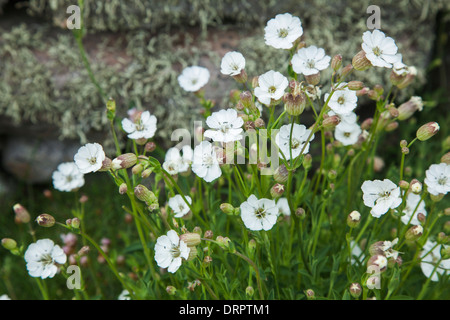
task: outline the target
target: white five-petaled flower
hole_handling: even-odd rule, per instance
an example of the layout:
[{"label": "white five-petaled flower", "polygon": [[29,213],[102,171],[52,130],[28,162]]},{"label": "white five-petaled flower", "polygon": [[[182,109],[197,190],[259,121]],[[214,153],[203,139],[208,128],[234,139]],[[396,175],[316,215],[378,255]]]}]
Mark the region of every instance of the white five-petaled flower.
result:
[{"label": "white five-petaled flower", "polygon": [[431,195],[447,194],[450,190],[450,165],[445,163],[438,164],[432,164],[426,172],[426,177],[423,182],[427,185],[428,191]]},{"label": "white five-petaled flower", "polygon": [[[338,89],[334,92],[329,101],[328,104],[332,111],[339,115],[347,115],[353,111],[356,107],[358,98],[357,97],[356,92],[344,87],[348,83],[343,82],[335,89]],[[328,99],[329,95],[328,93],[323,96],[326,102]]]},{"label": "white five-petaled flower", "polygon": [[[441,260],[441,252],[442,246],[448,247],[444,245],[438,245],[437,243],[428,239],[424,246],[420,256],[421,260],[421,267],[422,271],[427,278],[431,277],[431,281],[435,282],[439,281],[439,275],[450,274],[450,259]],[[439,260],[441,262],[438,264]]]},{"label": "white five-petaled flower", "polygon": [[255,195],[250,195],[248,199],[240,205],[241,217],[243,221],[245,226],[249,229],[255,231],[264,230],[266,231],[271,229],[274,225],[276,223],[279,212],[279,209],[276,204],[274,200],[266,199],[257,199]]},{"label": "white five-petaled flower", "polygon": [[366,57],[371,63],[374,66],[381,67],[392,68],[394,63],[401,61],[401,55],[397,53],[398,49],[396,45],[394,40],[390,37],[386,37],[384,33],[377,29],[376,29],[371,32],[369,31],[364,32],[362,38],[363,39],[362,48],[364,50]]},{"label": "white five-petaled flower", "polygon": [[206,119],[206,123],[211,129],[206,130],[203,137],[211,138],[213,141],[226,143],[243,139],[241,134],[243,130],[242,127],[244,123],[243,119],[239,117],[235,109],[229,109],[225,110],[224,109],[213,113]]},{"label": "white five-petaled flower", "polygon": [[118,300],[131,300],[130,294],[128,290],[127,291],[126,289],[122,291],[118,297]]},{"label": "white five-petaled flower", "polygon": [[182,263],[182,259],[188,259],[190,250],[186,243],[182,241],[174,230],[167,231],[167,235],[163,235],[158,238],[155,247],[155,260],[160,268],[167,268],[167,272],[174,273],[178,270]]},{"label": "white five-petaled flower", "polygon": [[392,241],[383,241],[381,246],[381,250],[384,252],[384,256],[387,258],[393,258],[395,261],[398,257],[399,253],[398,251],[393,249],[393,248],[398,242],[398,238],[397,238]]},{"label": "white five-petaled flower", "polygon": [[0,300],[11,300],[11,298],[6,294],[2,294],[4,295],[0,295]]},{"label": "white five-petaled flower", "polygon": [[287,198],[283,197],[281,198],[280,198],[276,201],[276,205],[279,211],[279,215],[280,214],[287,216],[290,216],[291,214],[289,204]]},{"label": "white five-petaled flower", "polygon": [[43,279],[49,278],[53,278],[58,270],[57,264],[63,264],[67,262],[67,257],[63,250],[60,246],[54,244],[53,240],[47,239],[41,239],[36,242],[29,245],[27,250],[25,253],[24,258],[27,264],[26,266],[30,276],[35,277],[39,277]]},{"label": "white five-petaled flower", "polygon": [[89,143],[80,148],[77,153],[74,157],[75,164],[76,164],[80,172],[84,174],[91,172],[95,172],[102,168],[103,162],[106,157],[103,148],[100,144],[96,143]]},{"label": "white five-petaled flower", "polygon": [[363,198],[365,205],[372,208],[371,212],[372,216],[378,218],[387,213],[389,209],[393,209],[398,207],[402,203],[402,199],[400,193],[400,188],[388,179],[384,179],[383,181],[379,180],[370,181],[366,181],[362,184]]},{"label": "white five-petaled flower", "polygon": [[289,84],[288,79],[279,72],[271,70],[258,77],[258,86],[254,90],[255,95],[262,104],[266,105],[270,105],[272,100],[275,101],[280,99],[283,97],[285,90]]},{"label": "white five-petaled flower", "polygon": [[326,69],[329,65],[331,57],[326,55],[324,49],[315,46],[311,46],[306,48],[302,48],[293,56],[291,61],[293,70],[298,74],[302,74],[306,76],[313,75],[318,73],[322,70]]},{"label": "white five-petaled flower", "polygon": [[303,30],[300,19],[288,13],[283,14],[279,14],[274,17],[268,21],[265,30],[265,43],[277,49],[291,49],[295,41],[302,36]]},{"label": "white five-petaled flower", "polygon": [[62,163],[58,165],[57,170],[53,172],[52,176],[53,184],[54,188],[60,191],[66,192],[70,192],[82,187],[85,182],[84,178],[84,174],[80,172],[77,165],[73,162],[65,162],[67,163]]},{"label": "white five-petaled flower", "polygon": [[197,92],[207,84],[209,80],[210,76],[209,70],[203,67],[197,66],[189,66],[191,67],[186,67],[178,77],[178,82],[181,87],[186,91],[191,92]]},{"label": "white five-petaled flower", "polygon": [[232,51],[234,52],[229,52],[225,54],[221,61],[221,73],[225,75],[234,76],[238,75],[242,72],[241,71],[245,69],[245,66],[246,62],[244,57],[240,52]]},{"label": "white five-petaled flower", "polygon": [[425,204],[422,200],[420,195],[410,192],[406,199],[406,205],[403,211],[404,216],[401,216],[401,220],[405,225],[409,224],[414,225],[422,225],[418,219],[418,214],[421,213],[425,216],[427,215]]},{"label": "white five-petaled flower", "polygon": [[222,173],[217,156],[212,144],[207,141],[203,141],[195,147],[194,151],[192,167],[192,171],[198,176],[203,179],[207,182],[210,182],[220,177]]},{"label": "white five-petaled flower", "polygon": [[[180,218],[186,215],[190,210],[189,206],[187,204],[181,195],[178,194],[173,197],[170,198],[168,202],[169,207],[174,211],[175,215],[176,218]],[[187,196],[185,196],[186,199],[189,204],[193,203],[191,197]]]},{"label": "white five-petaled flower", "polygon": [[359,137],[362,132],[362,130],[359,125],[355,122],[355,123],[340,122],[336,127],[335,130],[335,136],[336,140],[340,142],[345,146],[351,145],[355,144],[358,140]]},{"label": "white five-petaled flower", "polygon": [[162,166],[169,174],[174,175],[180,173],[186,172],[188,171],[193,159],[193,152],[192,148],[188,145],[184,145],[181,150],[181,154],[179,149],[175,147],[169,148],[165,156],[165,160]]},{"label": "white five-petaled flower", "polygon": [[[293,159],[299,156],[301,151],[303,150],[303,155],[309,152],[310,141],[314,140],[314,133],[311,137],[305,147],[306,142],[312,131],[308,129],[303,125],[301,125],[294,123],[294,127],[290,124],[282,126],[278,134],[276,135],[275,140],[276,145],[280,148],[280,156],[287,160],[291,159],[291,154]],[[292,139],[291,136],[291,129],[292,131]]]},{"label": "white five-petaled flower", "polygon": [[142,139],[148,139],[152,138],[155,134],[157,127],[157,118],[153,115],[151,115],[149,111],[144,111],[139,116],[134,119],[134,122],[127,118],[122,119],[122,127],[124,131],[128,133],[128,138],[135,140]]}]

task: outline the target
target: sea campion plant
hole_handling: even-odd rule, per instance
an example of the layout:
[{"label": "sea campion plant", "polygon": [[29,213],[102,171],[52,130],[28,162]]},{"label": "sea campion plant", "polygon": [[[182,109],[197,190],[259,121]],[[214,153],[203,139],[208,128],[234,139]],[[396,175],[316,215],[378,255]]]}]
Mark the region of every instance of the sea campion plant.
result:
[{"label": "sea campion plant", "polygon": [[[19,246],[13,239],[2,239],[2,246],[25,259],[28,272],[36,281],[45,299],[52,298],[45,285],[47,278],[70,275],[66,271],[70,264],[80,266],[83,287],[73,290],[77,299],[87,299],[95,290],[89,281],[94,263],[81,263],[89,251],[95,251],[109,267],[122,289],[115,295],[120,299],[413,299],[448,297],[450,261],[448,230],[449,209],[443,200],[450,189],[450,163],[448,154],[442,156],[441,163],[428,163],[425,176],[407,177],[405,163],[411,148],[432,138],[440,129],[435,121],[418,127],[416,136],[403,137],[398,147],[399,167],[379,177],[383,161],[378,154],[401,123],[423,109],[422,98],[414,97],[398,105],[397,94],[414,80],[415,68],[404,64],[394,40],[378,30],[364,32],[360,51],[352,57],[330,56],[322,49],[302,41],[303,30],[300,18],[285,12],[268,21],[264,37],[265,43],[284,52],[290,61],[287,70],[269,70],[263,74],[249,77],[245,70],[246,61],[242,53],[234,51],[225,54],[219,67],[222,74],[234,78],[238,87],[230,93],[231,106],[214,112],[214,102],[205,98],[205,88],[210,76],[208,69],[193,65],[184,69],[177,80],[187,95],[195,95],[204,109],[202,116],[207,129],[196,128],[193,139],[169,148],[162,157],[156,155],[157,118],[147,110],[130,110],[126,119],[117,119],[115,100],[110,98],[105,107],[116,145],[116,155],[106,155],[100,143],[87,143],[74,156],[74,163],[62,163],[52,177],[54,188],[61,192],[74,192],[85,184],[84,175],[108,174],[117,188],[116,196],[129,200],[122,208],[134,223],[139,244],[134,249],[142,259],[124,255],[133,276],[118,271],[117,263],[108,253],[108,241],[101,243],[88,234],[86,223],[95,223],[79,204],[65,222],[57,221],[48,213],[38,216],[36,221],[40,226],[67,229],[74,238],[82,238],[85,245],[78,253],[62,248],[50,239],[37,239]],[[367,85],[358,80],[358,74],[369,68],[379,68],[390,73],[390,84]],[[374,114],[364,119],[357,113],[363,99],[374,106]],[[123,130],[129,140],[130,150],[121,150],[115,130]],[[29,214],[21,205],[14,206],[17,220],[31,224]],[[326,70],[330,70],[330,79],[323,79]],[[310,111],[312,122],[305,111]]]}]

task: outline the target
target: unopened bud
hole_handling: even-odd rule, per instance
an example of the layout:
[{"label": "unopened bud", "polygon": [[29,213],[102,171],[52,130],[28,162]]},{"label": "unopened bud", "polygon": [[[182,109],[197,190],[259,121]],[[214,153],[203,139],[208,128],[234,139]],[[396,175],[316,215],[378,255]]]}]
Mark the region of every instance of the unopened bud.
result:
[{"label": "unopened bud", "polygon": [[395,130],[399,127],[399,123],[396,121],[390,123],[385,127],[385,131],[387,132],[390,132]]},{"label": "unopened bud", "polygon": [[446,233],[450,233],[450,220],[448,221],[446,221],[444,225],[444,228],[443,228]]},{"label": "unopened bud", "polygon": [[145,152],[154,152],[152,151],[156,150],[156,144],[153,142],[151,141],[146,143],[144,148]]},{"label": "unopened bud", "polygon": [[55,219],[53,216],[44,213],[44,214],[39,215],[36,219],[36,221],[40,226],[45,227],[52,227],[55,223]]},{"label": "unopened bud", "polygon": [[440,162],[443,163],[450,164],[450,152],[449,152],[445,154],[441,157]]},{"label": "unopened bud", "polygon": [[322,127],[326,130],[333,130],[341,121],[339,116],[335,115],[331,116],[330,116],[324,119],[322,123]]},{"label": "unopened bud", "polygon": [[347,66],[342,69],[341,74],[341,78],[344,78],[345,77],[352,72],[353,68],[353,65],[352,64],[348,64]]},{"label": "unopened bud", "polygon": [[315,292],[311,289],[307,289],[305,292],[306,298],[309,300],[313,300],[317,297],[315,297]]},{"label": "unopened bud", "polygon": [[306,154],[303,160],[303,167],[306,169],[304,170],[309,170],[312,166],[312,156],[310,154]]},{"label": "unopened bud", "polygon": [[14,213],[15,211],[16,221],[17,221],[21,223],[28,223],[30,220],[30,215],[26,209],[20,204],[15,204],[13,207]]},{"label": "unopened bud", "polygon": [[306,211],[302,208],[300,207],[296,209],[295,214],[295,215],[301,219],[305,218],[306,216]]},{"label": "unopened bud", "polygon": [[208,239],[212,239],[213,237],[213,232],[211,230],[207,230],[206,232],[205,230],[204,237],[204,238]]},{"label": "unopened bud", "polygon": [[423,227],[420,225],[416,225],[414,226],[413,226],[409,229],[408,230],[405,235],[405,238],[410,241],[414,241],[418,239],[422,236],[423,232]]},{"label": "unopened bud", "polygon": [[271,188],[270,193],[273,199],[277,199],[277,198],[281,197],[285,190],[284,185],[280,184],[281,183],[277,183]]},{"label": "unopened bud", "polygon": [[408,143],[406,140],[401,140],[400,143],[400,147],[402,148],[407,147]]},{"label": "unopened bud", "polygon": [[331,61],[331,67],[334,71],[338,71],[342,65],[342,55],[338,54],[333,57]]},{"label": "unopened bud", "polygon": [[364,120],[361,124],[361,129],[364,130],[369,130],[371,127],[373,122],[373,118],[368,118]]},{"label": "unopened bud", "polygon": [[119,192],[121,195],[126,194],[128,189],[127,190],[127,185],[126,183],[122,183],[119,187]]},{"label": "unopened bud", "polygon": [[257,244],[255,240],[254,239],[250,239],[248,243],[248,249],[250,252],[254,252],[256,249]]},{"label": "unopened bud", "polygon": [[257,118],[255,121],[255,127],[258,128],[264,128],[265,124],[264,120],[261,118]]},{"label": "unopened bud", "polygon": [[349,288],[350,293],[352,297],[358,299],[362,292],[362,288],[360,284],[358,283],[352,283]]},{"label": "unopened bud", "polygon": [[90,247],[86,245],[87,246],[84,246],[78,251],[78,255],[81,256],[88,254],[90,250]]},{"label": "unopened bud", "polygon": [[282,164],[275,170],[274,175],[274,180],[279,183],[285,183],[288,179],[289,173],[285,165],[283,164]]},{"label": "unopened bud", "polygon": [[361,220],[361,214],[357,211],[353,211],[348,215],[347,219],[347,223],[350,228],[355,228],[360,224]]},{"label": "unopened bud", "polygon": [[348,89],[355,91],[363,89],[364,85],[364,83],[360,81],[352,81],[348,82],[348,86],[347,84]]},{"label": "unopened bud", "polygon": [[73,218],[71,221],[71,226],[76,229],[78,229],[79,228],[81,223],[79,219],[77,218]]},{"label": "unopened bud", "polygon": [[398,117],[399,113],[398,109],[393,106],[390,106],[388,109],[389,113],[392,118],[396,118]]},{"label": "unopened bud", "polygon": [[177,290],[174,286],[167,286],[166,288],[166,292],[171,296],[175,295]]},{"label": "unopened bud", "polygon": [[399,114],[398,115],[398,120],[402,121],[408,119],[417,111],[422,111],[423,107],[423,103],[421,97],[415,96],[413,97],[412,97],[406,102],[400,105],[397,109]]},{"label": "unopened bud", "polygon": [[442,260],[446,260],[450,259],[450,246],[441,246],[441,250],[440,252]]},{"label": "unopened bud", "polygon": [[399,187],[403,190],[408,190],[410,186],[410,185],[407,181],[403,180],[402,179],[399,183]]},{"label": "unopened bud", "polygon": [[420,194],[422,190],[422,183],[417,180],[418,179],[413,179],[410,184],[411,191],[415,194]]},{"label": "unopened bud", "polygon": [[133,166],[131,171],[133,175],[141,175],[143,171],[143,167],[144,168],[142,164],[140,163],[137,164]]},{"label": "unopened bud", "polygon": [[444,232],[440,232],[437,237],[436,239],[439,244],[444,244],[444,245],[448,243],[449,242],[449,238]]},{"label": "unopened bud", "polygon": [[3,247],[8,250],[13,250],[17,248],[17,242],[14,240],[10,238],[3,238],[1,241]]},{"label": "unopened bud", "polygon": [[113,170],[126,169],[131,167],[135,165],[137,161],[137,156],[133,153],[127,153],[119,156],[113,160],[112,159],[111,169]]},{"label": "unopened bud", "polygon": [[290,93],[285,93],[283,97],[284,104],[286,112],[290,115],[295,116],[299,115],[303,112],[306,107],[307,100],[306,96],[303,91],[301,91],[299,83],[295,82],[295,86],[294,87]]},{"label": "unopened bud", "polygon": [[318,73],[310,75],[305,75],[305,78],[308,84],[315,86],[315,85],[319,84],[320,80],[320,72],[318,72]]},{"label": "unopened bud", "polygon": [[353,58],[352,60],[352,64],[355,69],[359,71],[363,71],[369,69],[372,65],[370,61],[366,58],[366,55],[364,51],[362,50],[356,54]]},{"label": "unopened bud", "polygon": [[134,192],[137,198],[142,201],[146,203],[149,207],[153,205],[158,204],[158,200],[153,192],[149,190],[144,186],[140,184],[135,187]]},{"label": "unopened bud", "polygon": [[417,216],[418,221],[423,225],[425,224],[426,220],[426,216],[422,213],[418,213]]},{"label": "unopened bud", "polygon": [[189,247],[196,246],[201,242],[200,234],[196,233],[185,233],[181,235],[180,236],[180,240],[186,243]]},{"label": "unopened bud", "polygon": [[425,141],[429,139],[433,136],[438,132],[440,128],[438,123],[436,122],[430,122],[422,126],[418,129],[416,134],[417,138],[421,141]]},{"label": "unopened bud", "polygon": [[252,286],[248,286],[245,291],[247,296],[252,297],[254,294],[254,288]]}]

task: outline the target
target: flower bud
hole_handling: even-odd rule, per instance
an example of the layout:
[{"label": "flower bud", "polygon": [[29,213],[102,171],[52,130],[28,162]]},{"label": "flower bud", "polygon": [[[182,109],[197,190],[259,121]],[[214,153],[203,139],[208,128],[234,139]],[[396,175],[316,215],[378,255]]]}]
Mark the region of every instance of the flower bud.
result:
[{"label": "flower bud", "polygon": [[402,104],[397,108],[398,112],[398,120],[402,121],[408,119],[417,111],[422,111],[423,107],[423,105],[422,98],[417,96],[413,96],[406,102]]},{"label": "flower bud", "polygon": [[111,169],[114,170],[126,169],[131,167],[135,165],[137,161],[137,156],[133,153],[127,153],[119,156],[113,160],[112,159]]},{"label": "flower bud", "polygon": [[133,175],[141,175],[143,171],[143,167],[144,168],[142,164],[141,163],[137,163],[139,164],[134,165],[131,170]]},{"label": "flower bud", "polygon": [[110,170],[112,166],[112,160],[110,158],[106,157],[105,158],[102,163],[102,167],[98,170],[100,171],[101,171],[101,172]]},{"label": "flower bud", "polygon": [[246,72],[245,69],[242,69],[240,73],[240,74],[232,76],[238,83],[244,83],[246,82],[248,77]]},{"label": "flower bud", "polygon": [[338,54],[333,57],[331,61],[331,67],[334,71],[338,71],[342,65],[342,55]]},{"label": "flower bud", "polygon": [[257,244],[255,240],[254,239],[250,239],[248,243],[248,249],[250,253],[251,251],[251,253],[255,251],[256,249]]},{"label": "flower bud", "polygon": [[318,73],[310,75],[305,75],[306,82],[311,85],[315,86],[315,85],[319,84],[320,80],[320,72],[318,72]]},{"label": "flower bud", "polygon": [[418,129],[416,134],[417,138],[421,141],[425,141],[429,139],[433,136],[438,132],[440,128],[438,123],[436,122],[430,122],[422,126]]},{"label": "flower bud", "polygon": [[301,219],[305,218],[306,216],[306,211],[302,208],[300,207],[296,209],[295,214],[295,215]]},{"label": "flower bud", "polygon": [[390,132],[395,130],[399,127],[399,123],[396,121],[390,123],[385,127],[385,131],[387,132]]},{"label": "flower bud", "polygon": [[417,216],[418,221],[423,225],[425,224],[426,220],[426,216],[422,213],[418,213]]},{"label": "flower bud", "polygon": [[361,129],[364,130],[369,130],[371,127],[373,122],[373,118],[368,118],[364,120],[361,124]]},{"label": "flower bud", "polygon": [[437,237],[436,239],[438,244],[444,244],[444,245],[448,243],[450,238],[443,232],[440,232]]},{"label": "flower bud", "polygon": [[212,239],[213,237],[213,232],[211,230],[207,230],[206,232],[205,230],[204,237],[204,238],[208,239]]},{"label": "flower bud", "polygon": [[222,203],[220,206],[221,211],[228,215],[234,215],[236,210],[231,204],[227,203]]},{"label": "flower bud", "polygon": [[399,183],[399,187],[403,190],[408,190],[410,186],[410,185],[407,181],[403,180],[402,179]]},{"label": "flower bud", "polygon": [[283,97],[283,101],[285,105],[285,109],[288,114],[294,116],[300,115],[304,110],[307,103],[307,99],[305,93],[301,89],[301,85],[297,82],[291,82],[291,92],[285,93]]},{"label": "flower bud", "polygon": [[255,127],[258,128],[264,128],[265,124],[264,120],[261,118],[257,118],[255,121]]},{"label": "flower bud", "polygon": [[442,149],[445,151],[450,150],[450,136],[447,136],[442,143]]},{"label": "flower bud", "polygon": [[447,207],[444,211],[444,215],[449,216],[450,216],[450,206],[448,209]]},{"label": "flower bud", "polygon": [[188,246],[189,250],[190,248],[188,258],[185,260],[190,261],[196,258],[198,254],[198,251],[196,247],[194,246]]},{"label": "flower bud", "polygon": [[137,198],[142,201],[146,203],[150,210],[153,210],[159,208],[158,201],[158,200],[154,193],[146,188],[146,187],[140,184],[135,187],[134,192]]},{"label": "flower bud", "polygon": [[285,165],[284,164],[280,164],[282,165],[278,166],[274,173],[274,180],[279,183],[285,183],[288,179],[289,174],[287,169]]},{"label": "flower bud", "polygon": [[113,120],[115,118],[116,110],[116,104],[114,99],[110,97],[106,103],[107,117],[109,120]]},{"label": "flower bud", "polygon": [[366,58],[366,55],[364,51],[362,50],[356,54],[353,58],[352,60],[352,64],[355,69],[359,71],[363,71],[369,69],[372,65],[370,61]]},{"label": "flower bud", "polygon": [[17,242],[14,240],[10,238],[3,238],[1,241],[3,247],[8,250],[13,250],[17,248]]},{"label": "flower bud", "polygon": [[30,220],[30,215],[26,209],[20,204],[15,204],[13,207],[14,213],[15,211],[16,221],[17,221],[21,223],[28,223]]},{"label": "flower bud", "polygon": [[310,154],[306,154],[303,160],[303,167],[306,169],[304,170],[309,170],[312,166],[312,156]]},{"label": "flower bud", "polygon": [[372,267],[375,267],[381,272],[385,271],[387,269],[387,265],[388,263],[387,258],[383,255],[378,255],[371,256],[370,260],[369,258],[367,265],[369,269],[372,265]]},{"label": "flower bud", "polygon": [[414,226],[413,226],[409,229],[408,230],[405,235],[405,238],[410,241],[414,241],[418,239],[422,236],[423,232],[423,227],[420,225],[416,225]]},{"label": "flower bud", "polygon": [[308,300],[315,300],[316,296],[315,298],[315,292],[311,289],[307,289],[305,292],[305,294]]},{"label": "flower bud", "polygon": [[175,295],[177,290],[174,286],[167,286],[166,288],[166,292],[171,296]]},{"label": "flower bud", "polygon": [[347,87],[351,90],[356,91],[360,90],[364,88],[364,83],[360,81],[349,81]]},{"label": "flower bud", "polygon": [[391,117],[393,118],[397,118],[399,116],[399,112],[398,109],[393,106],[389,106],[388,110]]},{"label": "flower bud", "polygon": [[385,255],[385,253],[383,249],[384,245],[384,241],[378,241],[374,243],[369,247],[369,253],[371,256],[380,255]]},{"label": "flower bud", "polygon": [[153,142],[151,141],[146,143],[144,148],[145,152],[149,152],[150,153],[154,151],[155,149],[156,151],[156,144]]},{"label": "flower bud", "polygon": [[446,260],[450,258],[450,246],[441,246],[440,255],[441,253],[442,260]]},{"label": "flower bud", "polygon": [[252,78],[252,87],[255,88],[259,86],[259,76],[256,76]]},{"label": "flower bud", "polygon": [[126,183],[122,183],[119,187],[119,193],[122,195],[127,193],[127,185]]},{"label": "flower bud", "polygon": [[326,130],[333,130],[341,121],[339,116],[335,115],[331,116],[330,116],[324,119],[322,123],[322,127]]},{"label": "flower bud", "polygon": [[422,183],[417,180],[418,179],[413,179],[410,184],[411,191],[415,194],[420,194],[422,190]]},{"label": "flower bud", "polygon": [[184,242],[190,247],[197,246],[201,241],[200,234],[196,233],[185,233],[181,235],[180,236],[180,240]]},{"label": "flower bud", "polygon": [[347,223],[350,228],[354,228],[358,226],[360,224],[361,220],[361,214],[357,211],[353,211],[348,215],[347,219]]},{"label": "flower bud", "polygon": [[[414,79],[416,75],[414,72],[411,72],[407,74],[401,83],[400,82],[397,86],[399,89],[403,89],[407,87],[407,86],[411,84]],[[411,66],[410,68],[412,68]]]},{"label": "flower bud", "polygon": [[340,77],[343,78],[345,77],[353,71],[353,66],[352,64],[348,64],[347,66],[342,69]]},{"label": "flower bud", "polygon": [[44,214],[39,215],[36,219],[36,221],[40,226],[45,227],[52,227],[55,223],[55,219],[53,216],[44,213]]},{"label": "flower bud", "polygon": [[356,299],[360,296],[362,292],[362,288],[360,284],[358,283],[352,283],[350,286],[349,290],[352,297]]},{"label": "flower bud", "polygon": [[254,294],[254,288],[252,286],[248,286],[245,291],[247,296],[252,297]]},{"label": "flower bud", "polygon": [[76,229],[78,229],[79,228],[81,223],[79,219],[75,217],[75,219],[74,217],[71,221],[71,226]]},{"label": "flower bud", "polygon": [[441,157],[440,162],[443,163],[450,164],[450,152],[449,152],[445,154]]},{"label": "flower bud", "polygon": [[277,199],[277,198],[281,197],[284,192],[284,185],[280,184],[281,183],[277,183],[271,188],[270,193],[273,199]]}]

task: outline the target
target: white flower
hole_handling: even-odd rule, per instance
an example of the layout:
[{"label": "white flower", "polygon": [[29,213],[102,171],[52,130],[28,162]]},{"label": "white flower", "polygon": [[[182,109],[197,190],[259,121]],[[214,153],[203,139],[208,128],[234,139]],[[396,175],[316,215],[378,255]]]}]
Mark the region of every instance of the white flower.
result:
[{"label": "white flower", "polygon": [[198,176],[203,179],[207,182],[211,182],[221,176],[222,172],[215,152],[213,146],[209,141],[203,141],[195,147],[194,151],[192,167],[192,171]]},{"label": "white flower", "polygon": [[124,131],[128,133],[128,138],[135,140],[140,139],[148,139],[152,138],[155,134],[157,127],[157,118],[153,115],[151,115],[149,111],[144,111],[139,116],[135,118],[134,122],[127,118],[122,119],[122,127]]},{"label": "white flower", "polygon": [[[344,87],[348,83],[343,82],[338,86],[336,91],[334,92],[329,101],[328,104],[332,111],[339,115],[347,115],[353,111],[356,108],[358,99],[356,95],[356,92]],[[329,95],[328,93],[323,96],[326,102],[328,99]]]},{"label": "white flower", "polygon": [[70,192],[83,186],[85,182],[84,178],[84,174],[80,172],[77,166],[74,162],[69,162],[65,163],[58,164],[57,170],[53,172],[52,176],[53,184],[54,188],[60,191],[66,192]]},{"label": "white flower", "polygon": [[279,212],[279,210],[274,200],[264,199],[257,199],[255,195],[250,195],[248,199],[240,205],[241,213],[241,218],[248,229],[255,231],[264,230],[266,231],[271,229],[276,222]]},{"label": "white flower", "polygon": [[341,122],[336,126],[335,131],[335,136],[336,140],[340,141],[344,146],[352,145],[356,143],[362,131],[360,127],[357,123],[352,123],[352,124],[345,122]]},{"label": "white flower", "polygon": [[[421,224],[417,217],[419,213],[422,213],[426,217],[427,213],[425,206],[425,202],[421,200],[421,196],[417,194],[413,194],[412,192],[408,194],[406,201],[406,205],[403,211],[404,215],[401,217],[401,221],[407,226],[408,222],[412,225],[419,225]],[[413,216],[411,219],[412,214]],[[413,214],[414,211],[414,215]]]},{"label": "white flower", "polygon": [[383,181],[379,180],[370,181],[366,181],[362,184],[363,198],[365,205],[372,208],[371,212],[372,216],[378,218],[385,214],[389,209],[393,209],[399,206],[402,202],[400,194],[400,188],[388,179],[384,179]]},{"label": "white flower", "polygon": [[359,263],[361,264],[364,261],[365,257],[362,250],[361,249],[356,243],[356,242],[352,240],[350,243],[351,252],[352,252],[351,264],[353,265],[358,262]]},{"label": "white flower", "polygon": [[325,55],[324,49],[315,47],[316,46],[311,46],[306,48],[302,48],[293,56],[291,61],[293,70],[298,74],[302,74],[306,76],[316,74],[328,67],[331,59],[330,56]]},{"label": "white flower", "polygon": [[180,173],[187,172],[192,162],[193,158],[193,149],[188,145],[184,145],[181,150],[181,155],[179,149],[175,147],[168,149],[166,154],[164,163],[162,165],[163,167],[169,174],[174,175]]},{"label": "white flower", "polygon": [[287,160],[291,159],[290,145],[292,148],[292,160],[299,156],[304,147],[303,155],[309,152],[310,141],[314,139],[314,134],[312,135],[310,140],[305,147],[305,144],[308,138],[312,131],[308,129],[303,125],[301,125],[294,123],[294,126],[292,130],[292,140],[291,137],[291,124],[287,125],[283,125],[280,129],[279,133],[275,136],[275,141],[280,150],[280,156],[285,158]]},{"label": "white flower", "polygon": [[186,91],[191,92],[197,92],[208,83],[210,76],[208,69],[198,66],[192,66],[184,69],[178,77],[178,82],[181,87]]},{"label": "white flower", "polygon": [[63,250],[60,246],[54,244],[53,240],[47,239],[41,239],[36,242],[29,245],[27,250],[25,253],[24,258],[27,264],[26,266],[30,276],[35,277],[40,277],[43,279],[49,278],[53,278],[57,272],[58,268],[56,264],[63,264],[67,262],[67,257]]},{"label": "white flower", "polygon": [[254,93],[255,95],[261,103],[269,106],[272,100],[276,101],[282,98],[287,87],[289,83],[287,78],[280,73],[276,71],[271,70],[258,77],[258,87],[255,88]]},{"label": "white flower", "polygon": [[11,300],[11,298],[6,294],[4,294],[0,296],[0,300]]},{"label": "white flower", "polygon": [[293,47],[293,43],[303,34],[303,30],[300,19],[288,13],[275,15],[275,18],[270,19],[267,23],[265,29],[265,43],[268,45],[278,49],[290,49]]},{"label": "white flower", "polygon": [[234,52],[230,52],[226,53],[221,62],[221,73],[225,75],[235,76],[240,74],[243,69],[245,69],[245,66],[246,62],[244,57],[240,52],[232,51]]},{"label": "white flower", "polygon": [[[424,246],[420,256],[421,260],[421,268],[425,276],[429,279],[431,275],[431,281],[436,282],[440,280],[438,274],[442,275],[446,274],[450,274],[450,259],[442,260],[437,266],[437,262],[441,259],[441,253],[442,245],[435,245],[438,243],[428,240]],[[434,271],[435,267],[437,269]],[[448,247],[444,246],[446,248]]]},{"label": "white flower", "polygon": [[279,214],[282,214],[286,216],[290,216],[291,214],[290,209],[287,198],[283,197],[281,199],[280,197],[276,203],[276,205],[279,211]]},{"label": "white flower", "polygon": [[329,111],[328,114],[328,116],[333,116],[335,115],[339,117],[340,121],[349,124],[353,124],[357,122],[357,117],[356,113],[352,112],[351,112],[347,114],[337,114],[333,111]]},{"label": "white flower", "polygon": [[80,172],[84,174],[91,172],[95,172],[101,169],[104,160],[106,156],[101,145],[97,143],[89,143],[80,148],[77,153],[74,157],[75,164],[76,164]]},{"label": "white flower", "polygon": [[123,290],[118,297],[118,300],[131,300],[131,298],[128,290]]},{"label": "white flower", "polygon": [[433,195],[446,194],[450,191],[450,165],[445,163],[438,164],[432,164],[426,172],[426,177],[423,182],[427,185],[428,192]]},{"label": "white flower", "polygon": [[[175,215],[176,218],[180,218],[186,215],[190,210],[189,206],[186,203],[183,199],[181,195],[178,194],[173,197],[170,198],[168,202],[169,207],[174,211]],[[191,197],[188,196],[184,196],[190,205],[192,201]]]},{"label": "white flower", "polygon": [[213,113],[206,119],[206,123],[211,129],[205,131],[204,136],[213,140],[213,141],[225,143],[235,141],[242,139],[241,134],[243,130],[242,127],[244,123],[243,119],[239,117],[235,109],[229,109],[225,110],[224,109]]},{"label": "white flower", "polygon": [[374,66],[381,67],[392,68],[394,63],[401,61],[401,55],[397,54],[398,49],[396,45],[394,40],[390,37],[386,37],[384,33],[376,29],[372,31],[374,32],[367,31],[363,33],[362,40],[363,38],[362,49],[364,50],[366,57],[371,63]]},{"label": "white flower", "polygon": [[398,242],[398,238],[397,238],[392,241],[383,241],[381,246],[381,250],[384,252],[384,256],[387,258],[391,258],[392,257],[395,261],[398,257],[399,253],[398,251],[393,249],[393,248]]},{"label": "white flower", "polygon": [[160,268],[168,268],[168,272],[175,273],[182,264],[182,258],[188,259],[190,250],[185,242],[181,241],[178,235],[174,230],[167,231],[167,235],[160,236],[157,240],[155,247],[155,260]]}]

